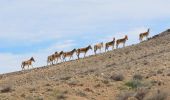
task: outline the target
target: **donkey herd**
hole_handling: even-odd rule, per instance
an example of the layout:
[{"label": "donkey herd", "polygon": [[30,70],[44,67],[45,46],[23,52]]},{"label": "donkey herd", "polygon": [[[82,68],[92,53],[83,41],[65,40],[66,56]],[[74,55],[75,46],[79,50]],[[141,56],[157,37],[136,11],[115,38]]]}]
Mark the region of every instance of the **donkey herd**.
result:
[{"label": "donkey herd", "polygon": [[[87,52],[91,49],[92,51],[92,46],[90,45],[88,46],[84,48],[73,49],[72,51],[66,52],[60,51],[62,52],[56,52],[53,54],[48,56],[47,59],[47,65],[51,65],[59,63],[59,59],[61,62],[64,61],[62,62],[66,61],[66,58],[70,58],[68,59],[71,60],[71,57],[72,59],[75,52],[79,60],[80,56],[80,54],[84,54],[84,58],[85,57]],[[120,39],[117,39],[116,42],[114,37],[113,40],[109,42],[105,43],[105,52],[107,52],[110,46],[111,48],[112,46],[112,51],[114,48],[115,43],[116,45],[116,47],[117,49],[120,44],[123,44],[123,47],[125,47],[125,44],[128,39],[128,37],[126,34],[125,37]],[[29,69],[29,66],[32,66],[33,68],[32,63],[33,62],[35,62],[34,58],[32,56],[29,60],[25,61],[22,62],[21,67],[23,71],[27,65],[28,67]],[[102,42],[100,43],[99,43],[95,45],[94,46],[94,52],[96,56],[96,54],[99,49],[101,54],[102,48],[104,48],[104,43]],[[147,40],[150,32],[150,29],[146,30],[148,31],[139,34],[139,40],[142,41],[144,37],[145,39],[145,36]]]}]

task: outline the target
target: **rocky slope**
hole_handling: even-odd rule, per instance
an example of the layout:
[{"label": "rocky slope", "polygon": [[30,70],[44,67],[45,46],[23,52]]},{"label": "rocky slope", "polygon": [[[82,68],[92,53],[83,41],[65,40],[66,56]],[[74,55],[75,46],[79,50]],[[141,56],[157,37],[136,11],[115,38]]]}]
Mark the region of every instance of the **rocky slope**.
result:
[{"label": "rocky slope", "polygon": [[[123,48],[115,49],[115,50],[100,54],[91,56],[81,59],[62,63],[52,66],[45,66],[40,68],[36,68],[31,70],[15,72],[6,74],[0,75],[0,100],[63,100],[117,100],[115,99],[122,100],[140,100],[154,100],[150,98],[155,97],[157,92],[160,96],[158,97],[166,97],[166,100],[170,99],[170,84],[170,29],[151,38],[147,41],[134,45]],[[141,91],[144,95],[142,98]]]}]

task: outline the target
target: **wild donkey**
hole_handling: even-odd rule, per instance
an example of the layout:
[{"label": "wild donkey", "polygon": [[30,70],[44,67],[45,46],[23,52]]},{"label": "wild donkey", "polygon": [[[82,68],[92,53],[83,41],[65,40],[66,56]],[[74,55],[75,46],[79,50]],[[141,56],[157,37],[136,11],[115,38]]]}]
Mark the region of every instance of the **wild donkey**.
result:
[{"label": "wild donkey", "polygon": [[50,62],[51,65],[55,64],[53,62],[55,58],[54,54],[53,54],[47,57],[47,67]]},{"label": "wild donkey", "polygon": [[101,50],[103,47],[103,42],[102,42],[100,43],[99,43],[95,45],[94,46],[94,51],[95,55],[97,51],[99,48],[101,54]]},{"label": "wild donkey", "polygon": [[115,42],[115,38],[113,38],[113,40],[109,42],[108,41],[105,45],[105,52],[110,48],[108,47],[112,47],[112,51],[114,48]]},{"label": "wild donkey", "polygon": [[148,40],[148,38],[150,30],[149,28],[147,31],[147,32],[140,33],[139,36],[139,40],[142,41],[145,36]]},{"label": "wild donkey", "polygon": [[61,53],[55,52],[54,56],[54,60],[57,64],[59,60],[60,59],[62,63],[62,59],[61,58],[64,52],[63,51],[59,52]]},{"label": "wild donkey", "polygon": [[34,58],[32,56],[29,60],[25,61],[22,62],[21,67],[23,71],[25,68],[25,66],[28,66],[28,69],[30,65],[31,65],[33,69],[32,62],[35,62]]},{"label": "wild donkey", "polygon": [[79,60],[79,57],[82,52],[83,54],[84,52],[84,58],[86,54],[90,49],[92,49],[91,45],[87,46],[89,47],[81,48],[77,49],[77,55]]},{"label": "wild donkey", "polygon": [[68,52],[64,52],[63,55],[63,61],[66,61],[66,57],[70,57],[69,58],[70,61],[72,57],[73,59],[73,55],[76,51],[76,49],[71,50],[73,51]]},{"label": "wild donkey", "polygon": [[125,46],[125,44],[128,39],[128,36],[126,34],[125,37],[121,39],[118,39],[116,42],[116,48],[118,48],[119,44],[121,44],[122,42],[124,48]]}]

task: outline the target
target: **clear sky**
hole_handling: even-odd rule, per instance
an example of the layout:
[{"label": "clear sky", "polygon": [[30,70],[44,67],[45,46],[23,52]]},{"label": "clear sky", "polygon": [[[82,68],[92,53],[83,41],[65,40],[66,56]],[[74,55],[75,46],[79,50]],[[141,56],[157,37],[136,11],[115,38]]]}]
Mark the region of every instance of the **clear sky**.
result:
[{"label": "clear sky", "polygon": [[12,72],[13,71],[21,70],[21,61],[28,59],[32,56],[35,57],[36,63],[35,61],[34,66],[41,66],[46,65],[47,56],[57,51],[63,50],[66,51],[72,50],[74,48],[84,47],[90,44],[92,45],[99,42],[106,42],[112,40],[113,37],[120,38],[126,34],[129,36],[129,40],[127,41],[127,45],[139,43],[138,38],[138,33],[146,31],[148,27],[152,30],[150,36],[157,34],[169,28],[170,28],[170,13],[169,8],[170,0],[105,0],[1,0],[0,3],[0,73]]}]

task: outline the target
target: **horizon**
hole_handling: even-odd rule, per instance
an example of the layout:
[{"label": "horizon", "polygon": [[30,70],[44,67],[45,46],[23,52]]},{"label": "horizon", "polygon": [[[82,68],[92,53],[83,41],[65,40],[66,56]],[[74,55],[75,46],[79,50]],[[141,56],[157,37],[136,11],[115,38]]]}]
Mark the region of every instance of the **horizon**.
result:
[{"label": "horizon", "polygon": [[[130,45],[139,43],[139,39],[138,37],[139,33],[145,32],[150,27],[150,37],[160,33],[170,28],[170,24],[169,20],[170,16],[169,7],[170,0],[165,1],[157,0],[158,1],[153,0],[133,1],[133,2],[129,0],[125,1],[105,0],[106,1],[98,0],[84,0],[80,1],[76,0],[65,1],[57,0],[33,0],[25,1],[20,0],[16,1],[0,1],[0,15],[0,40],[1,44],[0,51],[0,74],[23,70],[20,67],[22,61],[26,60],[33,56],[36,61],[33,65],[35,67],[45,66],[46,64],[47,56],[57,51],[62,51],[60,50],[69,51],[75,48],[85,47],[88,45],[93,45],[100,42],[106,42],[112,40],[113,36],[117,39],[123,37],[128,34],[129,38],[126,45]],[[92,52],[89,52],[88,55],[92,54]]]}]

